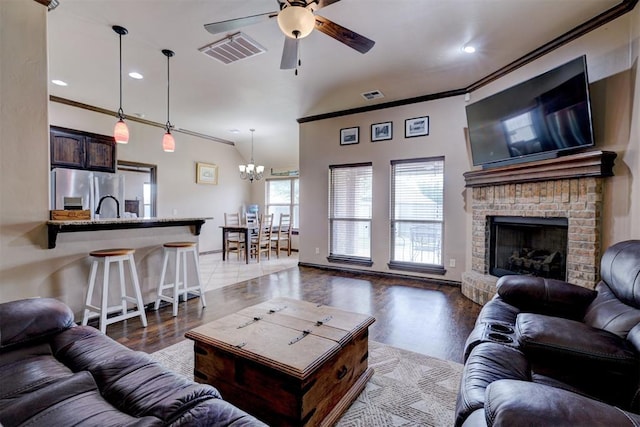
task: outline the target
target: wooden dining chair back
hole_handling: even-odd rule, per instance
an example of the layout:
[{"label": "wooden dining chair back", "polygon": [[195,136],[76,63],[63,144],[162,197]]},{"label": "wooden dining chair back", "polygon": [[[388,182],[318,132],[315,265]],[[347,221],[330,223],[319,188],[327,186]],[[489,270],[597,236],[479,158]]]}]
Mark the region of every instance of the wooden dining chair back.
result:
[{"label": "wooden dining chair back", "polygon": [[291,215],[281,213],[277,233],[275,231],[272,235],[271,242],[271,248],[276,251],[276,255],[279,259],[279,254],[282,249],[287,249],[287,255],[290,256],[291,254],[291,236],[292,232],[291,221]]},{"label": "wooden dining chair back", "polygon": [[[237,258],[239,261],[244,251],[244,236],[242,233],[234,232],[227,232],[225,238],[225,242],[226,254],[227,258],[231,252],[235,252],[237,254]],[[233,213],[224,213],[224,218],[225,226],[240,226],[240,217],[239,213],[235,212]]]},{"label": "wooden dining chair back", "polygon": [[262,253],[266,253],[268,259],[270,260],[272,227],[273,219],[273,214],[266,215],[264,213],[260,218],[258,231],[257,235],[251,238],[251,253],[255,255],[259,263]]}]

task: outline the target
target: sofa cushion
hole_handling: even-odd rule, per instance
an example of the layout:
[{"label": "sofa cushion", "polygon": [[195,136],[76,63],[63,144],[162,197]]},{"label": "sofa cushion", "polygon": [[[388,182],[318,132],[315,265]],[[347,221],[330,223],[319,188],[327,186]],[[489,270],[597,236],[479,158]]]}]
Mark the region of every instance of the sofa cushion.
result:
[{"label": "sofa cushion", "polygon": [[485,391],[489,384],[500,379],[507,378],[530,381],[530,372],[529,365],[523,353],[513,348],[500,344],[485,342],[477,345],[471,352],[463,370],[461,385],[456,404],[456,426],[460,426],[467,416],[474,411],[483,407],[485,402]]},{"label": "sofa cushion", "polygon": [[527,355],[551,360],[552,364],[562,360],[568,360],[572,363],[593,365],[605,369],[635,369],[637,362],[637,355],[627,341],[614,334],[604,330],[598,329],[577,321],[531,313],[521,313],[518,317],[516,323],[516,329],[521,348]]},{"label": "sofa cushion", "polygon": [[629,240],[614,244],[607,249],[603,255],[601,261],[601,278],[609,287],[620,301],[635,308],[640,308],[640,240]]},{"label": "sofa cushion", "polygon": [[587,307],[595,298],[597,293],[593,290],[571,284],[560,280],[518,275],[507,275],[500,278],[496,283],[498,295],[506,302],[515,306],[524,311],[532,312],[581,320]]},{"label": "sofa cushion", "polygon": [[41,341],[61,331],[75,326],[73,313],[70,308],[58,300],[50,298],[34,298],[9,302],[0,304],[0,347],[0,351],[5,351],[14,346],[26,344],[39,340]]},{"label": "sofa cushion", "polygon": [[0,398],[0,410],[13,405],[15,401],[20,399],[25,395],[29,394],[56,382],[68,378],[74,374],[71,370],[52,356],[50,348],[45,342],[36,346],[14,347],[14,351],[0,353],[0,371],[1,375]]},{"label": "sofa cushion", "polygon": [[631,329],[640,323],[640,310],[634,307],[628,305],[619,300],[606,283],[600,282],[596,288],[598,295],[588,308],[584,318],[585,323],[595,328],[603,329],[626,339]]},{"label": "sofa cushion", "polygon": [[536,425],[555,426],[590,426],[594,427],[625,426],[640,426],[640,415],[627,412],[602,402],[564,390],[530,382],[517,381],[506,379],[491,383],[487,389],[485,409],[485,419],[488,426],[532,426]]}]

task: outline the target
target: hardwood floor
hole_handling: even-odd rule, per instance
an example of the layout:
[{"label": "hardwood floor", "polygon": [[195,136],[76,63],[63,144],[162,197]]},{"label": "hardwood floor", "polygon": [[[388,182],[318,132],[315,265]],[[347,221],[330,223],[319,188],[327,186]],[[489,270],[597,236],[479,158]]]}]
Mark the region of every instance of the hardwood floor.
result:
[{"label": "hardwood floor", "polygon": [[207,307],[203,309],[198,298],[192,298],[180,304],[177,318],[172,317],[171,306],[167,304],[156,311],[147,309],[148,327],[143,329],[138,318],[116,323],[108,326],[107,335],[133,349],[150,353],[183,340],[186,331],[249,306],[280,296],[320,303],[352,311],[370,314],[376,318],[376,322],[370,327],[370,339],[393,346],[461,363],[464,343],[473,326],[481,307],[462,295],[458,287],[432,284],[419,280],[339,272],[307,267],[297,267],[206,292]]}]

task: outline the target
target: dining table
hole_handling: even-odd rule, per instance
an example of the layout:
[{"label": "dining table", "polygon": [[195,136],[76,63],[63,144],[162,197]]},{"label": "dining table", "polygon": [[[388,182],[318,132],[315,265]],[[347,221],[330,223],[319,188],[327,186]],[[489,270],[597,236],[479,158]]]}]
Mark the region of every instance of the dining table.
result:
[{"label": "dining table", "polygon": [[233,232],[242,233],[244,236],[244,241],[245,263],[248,264],[249,262],[249,249],[251,241],[250,240],[250,233],[254,228],[247,225],[222,225],[218,226],[222,229],[222,260],[225,261],[226,260],[227,246],[227,233]]}]

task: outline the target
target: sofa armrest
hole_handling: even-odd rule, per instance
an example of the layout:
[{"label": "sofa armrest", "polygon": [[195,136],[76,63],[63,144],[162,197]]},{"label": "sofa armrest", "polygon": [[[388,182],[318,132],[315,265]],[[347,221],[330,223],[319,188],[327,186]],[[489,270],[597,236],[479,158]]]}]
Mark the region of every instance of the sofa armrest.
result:
[{"label": "sofa armrest", "polygon": [[489,385],[486,392],[485,418],[489,426],[543,425],[566,426],[640,426],[640,415],[624,411],[614,406],[575,393],[541,384],[507,379],[494,382]]},{"label": "sofa armrest", "polygon": [[0,304],[0,350],[3,351],[14,346],[35,342],[49,337],[74,326],[74,316],[70,308],[58,300],[50,298],[35,298],[13,301]]},{"label": "sofa armrest", "polygon": [[590,303],[598,296],[596,291],[558,280],[539,277],[508,275],[500,278],[497,283],[497,292],[504,301],[517,307],[523,311],[532,312],[574,319],[581,319]]}]

